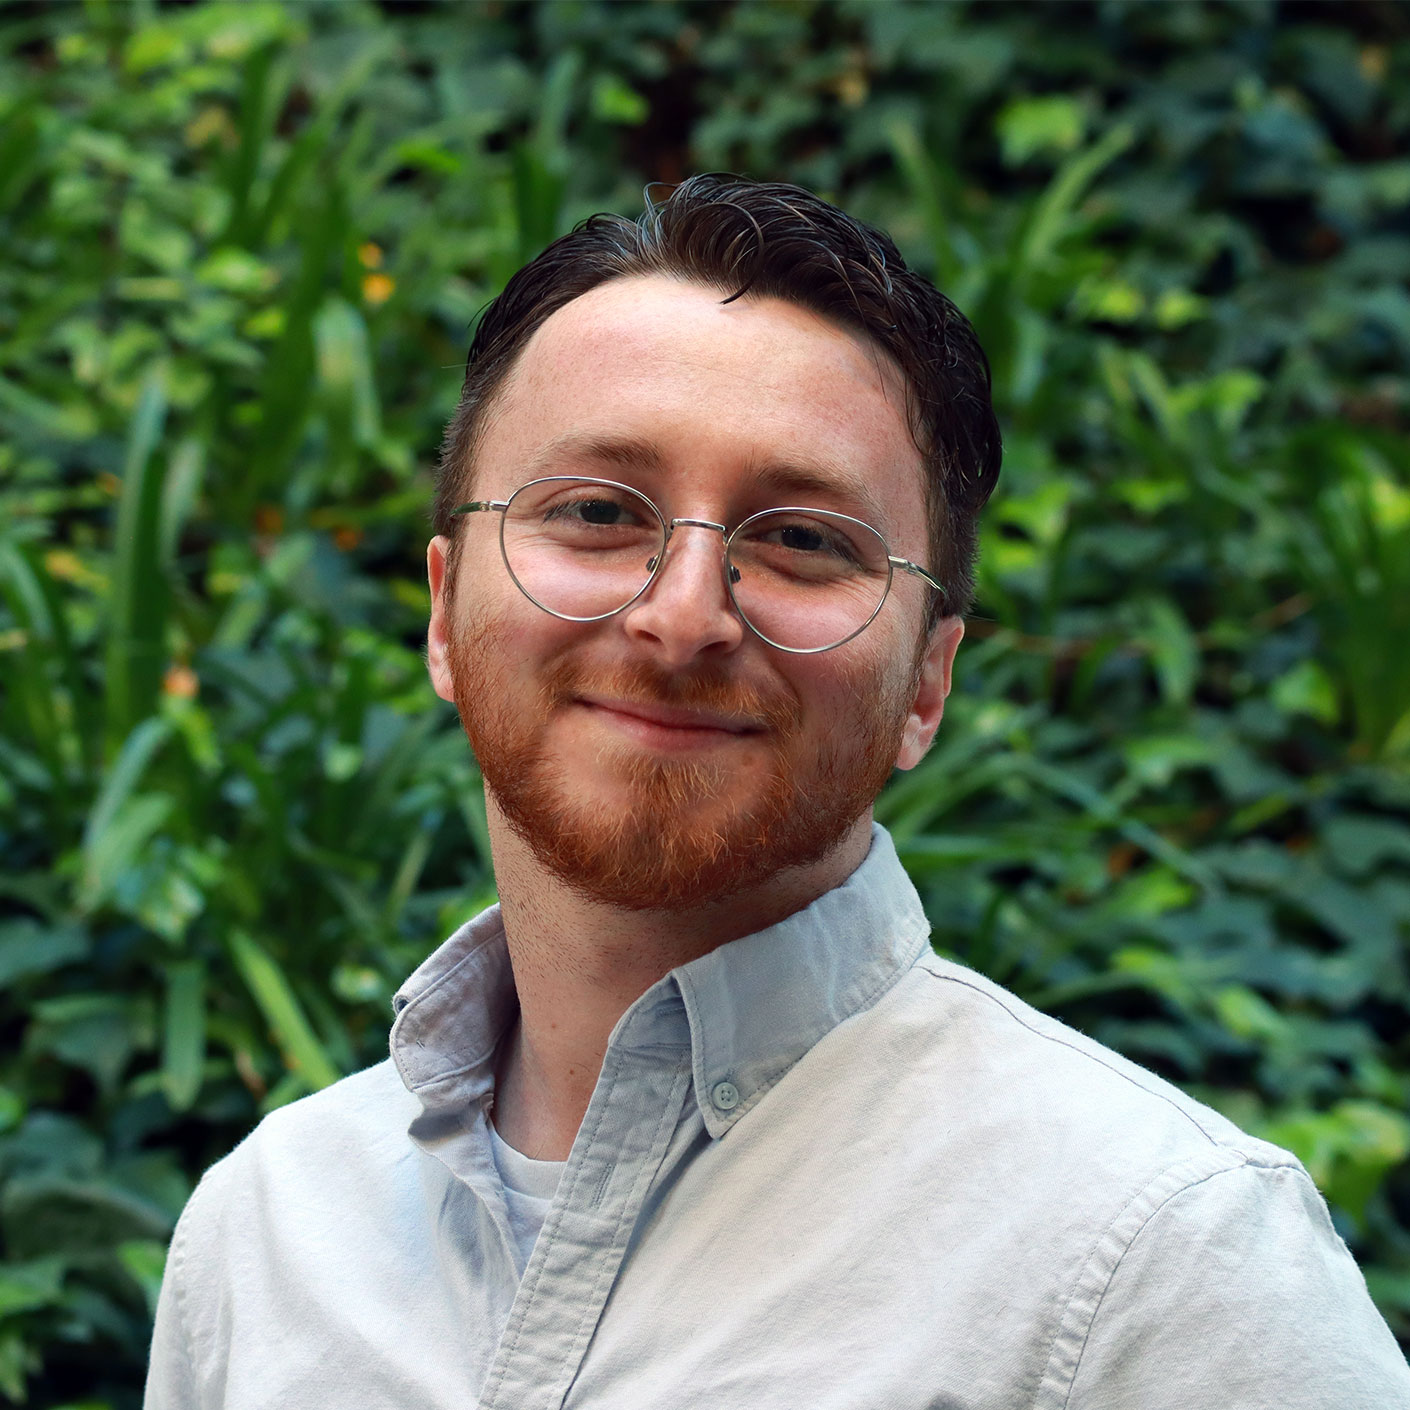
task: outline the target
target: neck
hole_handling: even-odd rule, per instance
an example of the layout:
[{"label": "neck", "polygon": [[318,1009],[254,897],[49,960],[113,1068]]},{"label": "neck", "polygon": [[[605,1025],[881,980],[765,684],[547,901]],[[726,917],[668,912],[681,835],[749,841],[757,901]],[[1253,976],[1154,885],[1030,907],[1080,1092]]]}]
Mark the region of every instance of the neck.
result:
[{"label": "neck", "polygon": [[630,911],[588,900],[540,865],[524,841],[511,831],[489,797],[488,818],[504,926],[519,1002],[519,1018],[499,1060],[494,1111],[495,1126],[506,1141],[524,1154],[537,1159],[566,1160],[596,1084],[612,1029],[629,1006],[668,972],[724,944],[776,924],[844,881],[866,856],[870,843],[870,817],[864,815],[819,863],[778,873],[764,886],[721,902],[683,911]]}]

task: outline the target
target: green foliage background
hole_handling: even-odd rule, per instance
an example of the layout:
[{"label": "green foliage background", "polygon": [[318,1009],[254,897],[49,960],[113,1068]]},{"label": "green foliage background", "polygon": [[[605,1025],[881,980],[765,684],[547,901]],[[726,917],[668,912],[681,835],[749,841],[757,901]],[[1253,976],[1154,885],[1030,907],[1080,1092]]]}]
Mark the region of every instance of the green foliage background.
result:
[{"label": "green foliage background", "polygon": [[0,724],[0,1396],[38,1404],[135,1405],[166,1236],[195,1177],[269,1109],[384,1055],[389,993],[428,950],[493,895],[477,772],[421,665],[429,473],[476,312],[519,264],[591,210],[639,211],[645,183],[714,168],[801,182],[879,224],[972,315],[991,354],[1009,453],[986,533],[978,610],[939,747],[880,804],[934,919],[936,944],[1302,1155],[1399,1335],[1410,1333],[1410,460],[1405,438],[1410,324],[1410,16],[1394,4],[576,3],[10,6],[0,13]]}]

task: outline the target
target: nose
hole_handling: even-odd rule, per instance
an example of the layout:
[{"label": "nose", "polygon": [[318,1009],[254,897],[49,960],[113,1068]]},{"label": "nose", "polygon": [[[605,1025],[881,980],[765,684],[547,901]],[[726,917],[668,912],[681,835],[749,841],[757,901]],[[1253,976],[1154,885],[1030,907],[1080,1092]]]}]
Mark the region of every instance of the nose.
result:
[{"label": "nose", "polygon": [[723,528],[707,521],[676,520],[664,551],[665,559],[646,593],[622,614],[623,629],[670,667],[681,667],[702,654],[724,654],[738,647],[746,631],[725,586],[723,574]]}]

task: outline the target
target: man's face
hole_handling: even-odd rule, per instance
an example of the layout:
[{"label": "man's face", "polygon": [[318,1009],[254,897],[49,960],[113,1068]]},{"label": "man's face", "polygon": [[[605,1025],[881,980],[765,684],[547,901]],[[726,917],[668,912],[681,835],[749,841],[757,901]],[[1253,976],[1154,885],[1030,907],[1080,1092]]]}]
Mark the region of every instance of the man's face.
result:
[{"label": "man's face", "polygon": [[[679,526],[651,590],[615,617],[585,624],[561,620],[539,609],[514,586],[499,555],[497,514],[465,518],[453,597],[445,593],[445,539],[433,540],[429,555],[433,600],[429,665],[438,694],[455,702],[495,805],[544,865],[586,896],[617,906],[672,909],[703,904],[758,885],[782,869],[818,863],[864,818],[893,767],[917,763],[938,724],[961,624],[952,618],[922,641],[925,587],[900,573],[879,616],[860,636],[824,654],[790,655],[765,644],[744,626],[727,596],[718,531]],[[552,315],[528,342],[492,409],[476,454],[474,496],[502,500],[530,478],[581,474],[626,482],[648,495],[665,515],[735,525],[759,509],[800,504],[849,513],[877,527],[895,555],[926,562],[922,463],[908,430],[901,377],[879,353],[811,313],[776,299],[722,302],[718,291],[662,277],[638,277],[601,285]]]}]

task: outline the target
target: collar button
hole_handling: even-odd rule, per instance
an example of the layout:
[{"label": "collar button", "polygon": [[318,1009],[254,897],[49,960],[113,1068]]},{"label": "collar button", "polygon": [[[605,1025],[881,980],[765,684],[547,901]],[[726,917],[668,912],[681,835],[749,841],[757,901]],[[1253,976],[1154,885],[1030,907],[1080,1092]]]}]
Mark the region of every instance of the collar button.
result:
[{"label": "collar button", "polygon": [[710,1097],[714,1106],[721,1111],[730,1111],[738,1105],[740,1100],[740,1094],[737,1088],[732,1082],[722,1081],[715,1084],[711,1090]]}]

